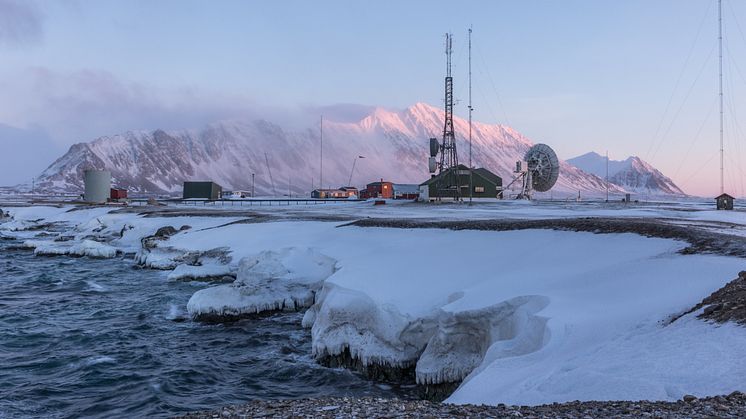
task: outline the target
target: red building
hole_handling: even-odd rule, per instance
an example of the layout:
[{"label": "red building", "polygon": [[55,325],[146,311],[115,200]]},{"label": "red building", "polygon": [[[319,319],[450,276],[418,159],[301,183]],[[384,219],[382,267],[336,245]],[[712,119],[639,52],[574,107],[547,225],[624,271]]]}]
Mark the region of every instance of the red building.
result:
[{"label": "red building", "polygon": [[127,190],[125,189],[116,189],[112,188],[113,189],[110,189],[110,200],[126,199],[127,197]]},{"label": "red building", "polygon": [[393,183],[384,181],[381,178],[381,181],[367,184],[366,189],[361,191],[360,196],[363,199],[376,198],[389,199],[393,199]]}]

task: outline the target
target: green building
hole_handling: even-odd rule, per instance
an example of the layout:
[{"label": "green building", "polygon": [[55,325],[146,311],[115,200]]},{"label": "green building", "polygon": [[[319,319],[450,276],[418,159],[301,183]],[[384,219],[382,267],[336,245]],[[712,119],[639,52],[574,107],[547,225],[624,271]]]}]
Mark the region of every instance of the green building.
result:
[{"label": "green building", "polygon": [[[464,165],[460,165],[439,175],[434,176],[419,185],[420,193],[419,200],[424,201],[433,200],[439,198],[453,198],[458,187],[461,198],[468,198],[470,195],[469,187],[471,170]],[[472,175],[473,191],[472,196],[475,198],[501,198],[502,186],[502,179],[498,176],[486,169],[482,168],[475,168]]]},{"label": "green building", "polygon": [[222,187],[216,183],[209,181],[188,181],[183,183],[183,199],[198,199],[217,200],[221,198],[222,192]]}]

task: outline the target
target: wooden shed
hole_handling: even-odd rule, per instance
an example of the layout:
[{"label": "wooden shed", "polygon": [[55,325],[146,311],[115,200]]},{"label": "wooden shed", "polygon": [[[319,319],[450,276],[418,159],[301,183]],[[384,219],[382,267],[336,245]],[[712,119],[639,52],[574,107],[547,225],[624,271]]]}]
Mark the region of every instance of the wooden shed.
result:
[{"label": "wooden shed", "polygon": [[727,193],[724,193],[715,198],[716,202],[716,206],[718,210],[733,210],[734,206],[734,202],[735,198]]}]

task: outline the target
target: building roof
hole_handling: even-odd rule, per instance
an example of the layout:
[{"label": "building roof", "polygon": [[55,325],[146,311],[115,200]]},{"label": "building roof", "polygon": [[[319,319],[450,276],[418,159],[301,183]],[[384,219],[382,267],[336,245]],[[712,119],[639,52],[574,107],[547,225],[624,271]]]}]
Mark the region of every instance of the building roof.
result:
[{"label": "building roof", "polygon": [[478,174],[487,180],[496,185],[500,184],[501,186],[502,184],[502,178],[495,174],[484,168],[475,168],[474,173]]},{"label": "building roof", "polygon": [[185,181],[182,183],[187,184],[213,184],[219,186],[221,186],[215,182],[211,181]]},{"label": "building roof", "polygon": [[715,198],[716,200],[721,198],[724,197],[726,197],[735,200],[735,197],[732,196],[726,193],[723,193]]},{"label": "building roof", "polygon": [[[472,171],[474,175],[482,178],[486,181],[497,186],[498,185],[502,185],[502,178],[495,174],[484,168],[477,168]],[[442,176],[448,173],[448,171],[442,174],[434,176],[419,185],[420,186],[429,185],[435,182]],[[455,169],[453,168],[449,170],[470,170],[468,167],[460,163]]]},{"label": "building roof", "polygon": [[419,185],[417,184],[394,184],[393,187],[395,192],[399,193],[410,194],[414,194],[419,193]]},{"label": "building roof", "polygon": [[369,183],[366,185],[367,187],[374,186],[380,186],[383,184],[393,184],[393,183],[389,181],[385,181],[381,182],[382,181],[377,181],[375,182]]},{"label": "building roof", "polygon": [[324,189],[314,189],[314,192],[343,192],[344,190],[340,188],[341,189],[332,188],[326,189],[326,188]]}]

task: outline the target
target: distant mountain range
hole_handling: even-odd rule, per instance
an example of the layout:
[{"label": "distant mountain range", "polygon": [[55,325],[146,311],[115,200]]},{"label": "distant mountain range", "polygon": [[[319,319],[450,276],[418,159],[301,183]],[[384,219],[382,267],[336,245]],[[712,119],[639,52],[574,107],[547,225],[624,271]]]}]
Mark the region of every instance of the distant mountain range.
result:
[{"label": "distant mountain range", "polygon": [[[624,160],[608,160],[608,170],[609,182],[631,192],[642,194],[665,195],[686,195],[673,181],[651,165],[636,156],[632,156]],[[569,163],[589,173],[605,179],[606,175],[606,157],[594,152],[590,152],[568,160]]]},{"label": "distant mountain range", "polygon": [[[213,180],[227,189],[250,189],[253,172],[257,195],[280,195],[289,193],[307,197],[313,187],[319,187],[319,156],[320,136],[318,126],[300,130],[287,129],[280,125],[264,120],[232,120],[213,123],[199,130],[132,132],[98,138],[90,142],[72,145],[68,152],[51,164],[36,180],[37,187],[48,192],[82,192],[82,171],[88,168],[109,169],[115,184],[139,193],[179,193],[185,180]],[[441,136],[444,110],[420,102],[400,112],[376,108],[357,122],[323,121],[323,187],[337,187],[347,185],[355,157],[364,156],[356,162],[351,184],[359,186],[381,178],[402,183],[420,183],[429,178],[427,168],[428,138]],[[475,166],[485,167],[501,176],[505,185],[510,182],[515,164],[534,143],[508,126],[474,122],[473,127],[473,159]],[[576,195],[579,190],[586,195],[600,195],[607,190],[603,177],[561,161],[560,177],[554,189],[544,196]],[[454,118],[461,162],[467,158],[466,135],[469,123],[460,118]],[[659,185],[661,193],[682,193],[667,177],[668,183],[650,183],[649,176],[641,175],[642,185]],[[611,184],[611,193],[622,193],[635,182]],[[645,164],[647,173],[661,173]]]}]

